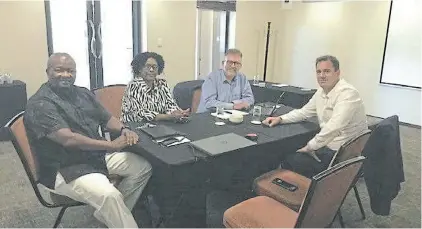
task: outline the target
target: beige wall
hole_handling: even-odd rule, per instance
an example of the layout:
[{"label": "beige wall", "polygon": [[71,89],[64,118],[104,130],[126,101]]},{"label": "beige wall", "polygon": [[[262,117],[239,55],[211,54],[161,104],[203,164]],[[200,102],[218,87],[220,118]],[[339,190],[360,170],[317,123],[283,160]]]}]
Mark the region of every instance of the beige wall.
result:
[{"label": "beige wall", "polygon": [[[166,63],[165,70],[165,74],[170,86],[174,86],[177,82],[195,79],[195,59],[196,37],[196,1],[179,1],[157,0],[146,0],[147,18],[147,34],[148,50],[160,53],[164,58]],[[161,37],[162,47],[158,47],[158,41]]]},{"label": "beige wall", "polygon": [[[246,74],[247,77],[252,79],[254,75],[259,75],[262,80],[263,76],[264,59],[266,38],[267,24],[268,21],[272,21],[272,28],[281,25],[281,23],[272,19],[279,17],[279,10],[280,4],[275,1],[262,1],[258,2],[254,1],[242,0],[237,2],[236,19],[236,37],[235,46],[243,52],[243,65],[241,71]],[[269,66],[267,74],[268,77],[272,77],[274,69],[274,54],[275,46],[270,46],[269,57]],[[275,38],[281,34],[274,34]],[[271,44],[275,40],[271,37]],[[268,81],[271,78],[267,78]]]},{"label": "beige wall", "polygon": [[45,74],[45,64],[48,57],[45,20],[44,5],[43,1],[0,1],[0,70],[11,72],[13,78],[21,80],[27,83],[27,92],[28,96],[32,95],[46,79]]}]

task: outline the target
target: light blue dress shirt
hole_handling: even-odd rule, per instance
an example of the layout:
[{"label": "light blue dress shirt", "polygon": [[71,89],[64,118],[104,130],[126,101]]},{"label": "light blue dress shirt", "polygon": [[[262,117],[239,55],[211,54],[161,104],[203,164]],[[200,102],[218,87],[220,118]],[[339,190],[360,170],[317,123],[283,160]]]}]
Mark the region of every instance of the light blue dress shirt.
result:
[{"label": "light blue dress shirt", "polygon": [[207,112],[208,109],[220,106],[224,107],[224,109],[233,109],[234,103],[246,102],[250,105],[254,105],[254,98],[250,84],[245,75],[241,73],[239,73],[230,81],[227,80],[225,76],[224,71],[222,69],[215,71],[211,72],[206,78],[202,86],[201,100],[198,108],[197,113]]}]

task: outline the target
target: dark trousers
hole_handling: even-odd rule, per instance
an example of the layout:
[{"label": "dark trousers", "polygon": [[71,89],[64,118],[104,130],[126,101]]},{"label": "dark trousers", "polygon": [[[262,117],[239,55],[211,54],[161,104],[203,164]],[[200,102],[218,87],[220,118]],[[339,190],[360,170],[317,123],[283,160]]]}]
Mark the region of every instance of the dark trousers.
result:
[{"label": "dark trousers", "polygon": [[328,166],[332,159],[336,151],[332,150],[327,147],[324,147],[319,149],[315,152],[317,156],[321,161],[320,163],[311,156],[306,153],[295,152],[287,156],[285,160],[281,163],[281,167],[288,170],[293,171],[309,178],[323,171],[328,168]]}]

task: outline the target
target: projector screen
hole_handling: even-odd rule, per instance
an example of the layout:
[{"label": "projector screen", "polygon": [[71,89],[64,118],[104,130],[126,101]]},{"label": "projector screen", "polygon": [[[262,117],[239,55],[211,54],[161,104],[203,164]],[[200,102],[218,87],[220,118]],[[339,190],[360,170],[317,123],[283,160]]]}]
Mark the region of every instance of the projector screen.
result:
[{"label": "projector screen", "polygon": [[421,88],[421,64],[421,44],[422,40],[421,5],[422,7],[421,0],[393,0],[391,4],[390,12],[387,30],[380,82],[386,84],[417,88]]}]

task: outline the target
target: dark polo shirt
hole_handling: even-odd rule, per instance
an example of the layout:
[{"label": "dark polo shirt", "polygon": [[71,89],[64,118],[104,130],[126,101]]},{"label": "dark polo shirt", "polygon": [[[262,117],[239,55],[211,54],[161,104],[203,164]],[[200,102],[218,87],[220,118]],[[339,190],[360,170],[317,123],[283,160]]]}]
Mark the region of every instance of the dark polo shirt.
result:
[{"label": "dark polo shirt", "polygon": [[68,183],[81,176],[91,173],[101,173],[107,175],[108,173],[105,161],[105,157],[106,151],[86,151],[74,148],[66,148],[47,138],[47,135],[63,128],[69,128],[74,132],[94,139],[105,140],[99,133],[99,126],[105,126],[110,119],[112,117],[95,98],[91,92],[85,88],[72,86],[72,92],[65,95],[61,93],[57,93],[46,83],[29,99],[24,116],[24,121],[30,145],[38,160],[39,164],[39,174],[40,178],[39,182],[50,188],[54,189],[57,172],[61,173],[67,183]]}]

